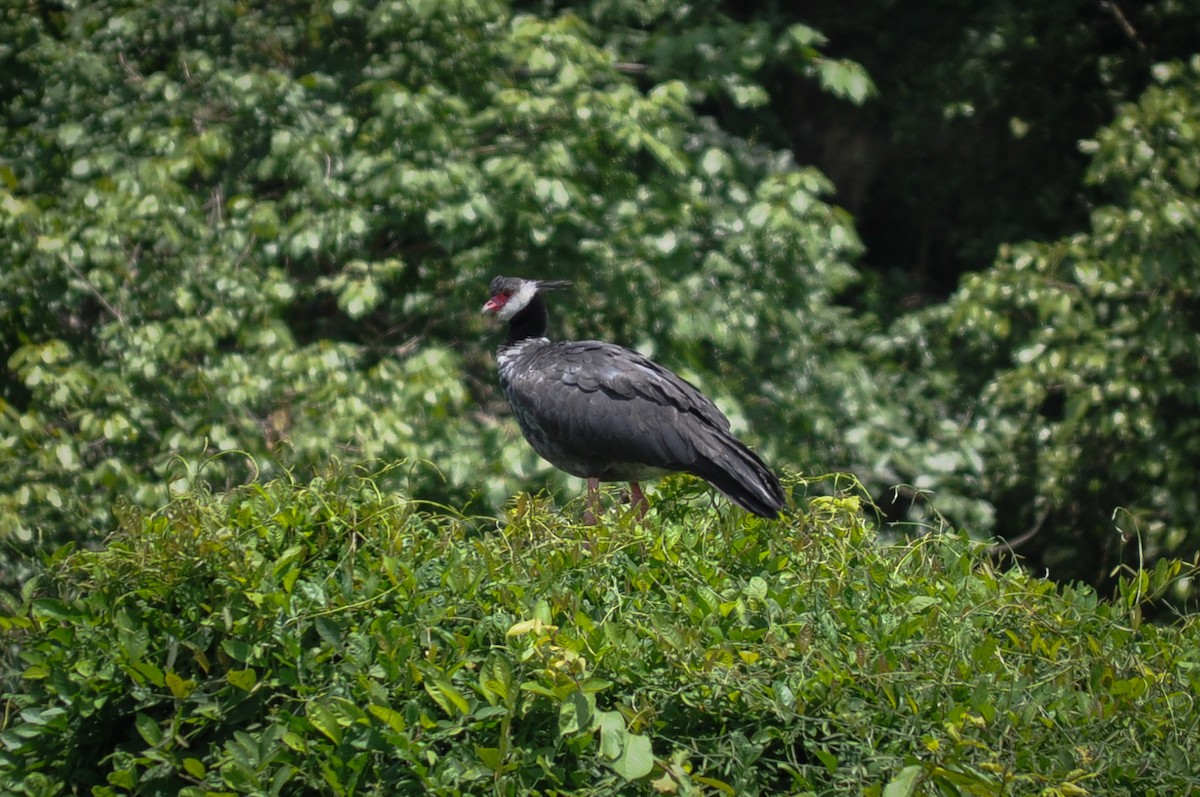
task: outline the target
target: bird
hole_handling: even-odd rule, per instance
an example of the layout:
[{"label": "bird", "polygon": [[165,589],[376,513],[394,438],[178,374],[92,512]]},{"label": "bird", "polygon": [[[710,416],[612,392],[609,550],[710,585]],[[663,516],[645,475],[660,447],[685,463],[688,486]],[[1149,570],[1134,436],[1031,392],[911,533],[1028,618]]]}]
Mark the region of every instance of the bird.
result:
[{"label": "bird", "polygon": [[741,508],[763,518],[777,518],[786,501],[779,479],[759,457],[731,433],[729,420],[696,386],[641,354],[616,344],[593,340],[551,342],[546,336],[549,315],[543,293],[570,287],[570,281],[497,276],[490,283],[490,296],[481,311],[508,323],[508,331],[496,354],[500,385],[524,436],[536,453],[555,467],[588,482],[584,523],[594,524],[599,514],[599,482],[629,482],[631,502],[640,520],[650,507],[639,482],[677,472],[687,472],[708,482]]}]

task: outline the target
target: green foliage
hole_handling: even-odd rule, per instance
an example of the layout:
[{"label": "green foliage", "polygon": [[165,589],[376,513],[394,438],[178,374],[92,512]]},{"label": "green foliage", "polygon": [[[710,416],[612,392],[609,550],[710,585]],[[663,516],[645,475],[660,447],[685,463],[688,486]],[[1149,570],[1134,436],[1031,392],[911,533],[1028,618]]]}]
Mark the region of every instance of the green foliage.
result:
[{"label": "green foliage", "polygon": [[522,479],[546,483],[547,471],[501,422],[489,354],[499,333],[477,319],[488,278],[498,272],[577,278],[574,323],[556,323],[556,334],[606,335],[653,352],[698,379],[717,371],[736,419],[780,431],[779,452],[835,447],[836,422],[814,426],[829,395],[856,386],[857,377],[812,368],[821,351],[833,356],[857,334],[830,300],[856,278],[847,261],[858,247],[849,219],[818,199],[830,187],[819,174],[719,131],[692,112],[698,86],[678,78],[640,86],[584,20],[566,11],[540,18],[489,2],[245,6],[232,0],[195,4],[111,0],[34,15],[10,7],[0,14],[3,65],[7,115],[0,146],[0,227],[5,267],[0,273],[0,449],[0,538],[28,545],[101,538],[111,527],[114,498],[152,508],[199,481],[223,486],[343,459],[421,463],[389,477],[427,497],[498,507]]},{"label": "green foliage", "polygon": [[1134,3],[1061,0],[1051,3],[1013,3],[1002,0],[931,0],[918,5],[887,2],[847,3],[836,0],[812,0],[803,4],[775,4],[786,22],[797,18],[828,35],[830,51],[860,62],[879,85],[877,97],[860,109],[811,91],[797,103],[786,79],[764,82],[774,101],[758,111],[762,130],[775,131],[774,119],[789,120],[771,140],[794,149],[802,161],[817,164],[838,185],[838,201],[850,208],[869,250],[865,263],[903,303],[880,311],[898,314],[922,299],[940,300],[954,290],[962,274],[986,268],[1002,243],[1059,238],[1086,226],[1090,197],[1080,189],[1087,163],[1076,143],[1112,121],[1120,104],[1135,98],[1149,85],[1152,64],[1187,58],[1197,51],[1195,34],[1200,27],[1200,4],[1163,0]]},{"label": "green foliage", "polygon": [[839,98],[859,104],[875,93],[874,83],[858,63],[828,57],[822,50],[828,40],[790,10],[764,6],[748,16],[734,4],[717,2],[676,3],[601,0],[589,2],[535,2],[536,7],[568,8],[589,20],[606,38],[606,44],[619,54],[627,68],[656,80],[685,76],[696,99],[707,109],[717,106],[735,112],[750,112],[772,119],[772,93],[766,84],[768,78],[782,74],[792,81],[811,82]]},{"label": "green foliage", "polygon": [[778,524],[702,505],[694,479],[668,480],[645,528],[611,510],[604,525],[582,529],[546,512],[542,500],[522,494],[500,522],[445,513],[381,491],[369,477],[334,475],[307,485],[279,482],[243,487],[225,495],[188,494],[153,515],[129,509],[120,532],[103,552],[59,550],[18,611],[0,620],[15,657],[6,672],[8,706],[0,736],[0,788],[15,794],[579,794],[1183,794],[1194,788],[1200,727],[1197,623],[1168,628],[1139,624],[1137,610],[1182,573],[1176,564],[1128,582],[1116,604],[1102,603],[1089,588],[1057,588],[1017,571],[998,573],[964,535],[932,534],[904,544],[880,545],[853,494],[804,498],[805,483],[790,483],[805,514]]},{"label": "green foliage", "polygon": [[[898,332],[896,340],[909,354],[910,390],[940,397],[935,416],[962,418],[963,433],[940,426],[934,449],[955,436],[977,448],[974,462],[962,457],[924,485],[985,494],[1007,509],[995,527],[1005,538],[1030,537],[1018,551],[1049,567],[1055,578],[1085,578],[1097,584],[1119,565],[1141,566],[1163,556],[1191,556],[1200,546],[1200,508],[1195,487],[1200,467],[1200,299],[1194,274],[1200,248],[1200,58],[1187,63],[1162,64],[1155,69],[1156,84],[1083,148],[1093,156],[1088,180],[1109,202],[1093,209],[1090,230],[1055,242],[1004,246],[993,269],[970,277],[948,304],[925,313],[919,329]],[[946,372],[960,374],[953,382],[937,376]],[[1060,536],[1037,534],[1044,528],[1058,530]]]}]

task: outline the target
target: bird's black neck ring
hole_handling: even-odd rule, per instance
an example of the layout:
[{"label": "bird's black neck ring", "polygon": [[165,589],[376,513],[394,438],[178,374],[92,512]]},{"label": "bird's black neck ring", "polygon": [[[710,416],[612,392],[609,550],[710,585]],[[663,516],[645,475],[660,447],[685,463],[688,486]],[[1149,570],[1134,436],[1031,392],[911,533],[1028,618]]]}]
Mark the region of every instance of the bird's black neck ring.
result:
[{"label": "bird's black neck ring", "polygon": [[509,328],[505,341],[505,345],[513,345],[530,338],[540,338],[545,337],[548,321],[548,313],[545,303],[540,295],[535,294],[525,307],[512,317],[509,323]]}]

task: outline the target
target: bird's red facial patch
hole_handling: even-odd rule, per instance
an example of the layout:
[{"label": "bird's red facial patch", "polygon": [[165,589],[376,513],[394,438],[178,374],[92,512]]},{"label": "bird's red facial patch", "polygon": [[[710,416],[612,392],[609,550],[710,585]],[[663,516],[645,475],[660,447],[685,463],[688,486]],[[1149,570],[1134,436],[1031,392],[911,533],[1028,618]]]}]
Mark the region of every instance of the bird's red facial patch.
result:
[{"label": "bird's red facial patch", "polygon": [[510,292],[501,292],[491,297],[483,306],[482,311],[486,313],[496,313],[504,307],[513,294]]}]

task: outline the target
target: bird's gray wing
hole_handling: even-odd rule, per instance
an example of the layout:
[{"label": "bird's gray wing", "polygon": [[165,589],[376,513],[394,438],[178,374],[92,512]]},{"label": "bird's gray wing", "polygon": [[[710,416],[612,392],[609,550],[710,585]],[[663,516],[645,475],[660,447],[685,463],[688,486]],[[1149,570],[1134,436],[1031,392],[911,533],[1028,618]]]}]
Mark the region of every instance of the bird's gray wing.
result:
[{"label": "bird's gray wing", "polygon": [[729,436],[729,422],[716,406],[690,383],[632,350],[594,340],[553,344],[538,351],[509,385],[513,400],[522,403],[532,420],[551,437],[574,449],[577,456],[594,458],[599,461],[634,462],[663,469],[691,469],[699,457],[720,438]]}]

